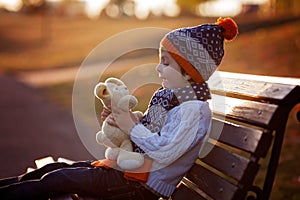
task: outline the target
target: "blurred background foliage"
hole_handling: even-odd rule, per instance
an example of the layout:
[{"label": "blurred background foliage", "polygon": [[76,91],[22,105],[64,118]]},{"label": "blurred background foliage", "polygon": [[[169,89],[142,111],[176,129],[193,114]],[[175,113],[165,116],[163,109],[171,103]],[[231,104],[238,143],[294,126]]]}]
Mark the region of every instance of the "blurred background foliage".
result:
[{"label": "blurred background foliage", "polygon": [[[299,14],[300,10],[300,2],[297,0],[166,0],[162,1],[158,0],[147,1],[143,0],[65,0],[0,0],[0,9],[15,12],[25,12],[30,13],[48,10],[49,11],[65,15],[85,15],[91,18],[97,18],[102,15],[107,15],[114,18],[128,16],[134,16],[141,19],[145,19],[152,15],[157,16],[164,16],[175,17],[184,15],[211,16],[225,12],[226,9],[230,11],[229,15],[237,15],[254,12],[266,15],[271,15],[283,13],[295,14]],[[144,11],[144,15],[140,13]]]}]

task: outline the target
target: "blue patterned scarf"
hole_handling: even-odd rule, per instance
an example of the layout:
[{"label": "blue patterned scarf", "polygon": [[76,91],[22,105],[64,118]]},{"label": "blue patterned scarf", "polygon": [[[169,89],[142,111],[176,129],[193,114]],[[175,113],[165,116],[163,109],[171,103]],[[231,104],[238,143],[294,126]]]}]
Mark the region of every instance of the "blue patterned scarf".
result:
[{"label": "blue patterned scarf", "polygon": [[[182,88],[171,89],[167,89],[161,88],[157,91],[153,95],[147,110],[140,122],[152,132],[157,132],[160,136],[160,131],[166,121],[167,113],[168,111],[184,102],[192,100],[198,100],[205,101],[211,98],[210,92],[208,86],[206,82],[202,83],[195,83],[186,86]],[[144,153],[141,149],[133,143],[135,152]]]}]

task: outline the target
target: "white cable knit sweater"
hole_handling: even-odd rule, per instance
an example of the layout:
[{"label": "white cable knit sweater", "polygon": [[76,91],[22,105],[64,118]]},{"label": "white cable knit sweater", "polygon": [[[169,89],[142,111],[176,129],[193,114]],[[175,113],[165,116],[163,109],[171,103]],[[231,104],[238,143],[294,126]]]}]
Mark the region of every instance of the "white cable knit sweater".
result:
[{"label": "white cable knit sweater", "polygon": [[149,157],[153,159],[152,168],[146,185],[156,192],[165,197],[169,197],[173,192],[175,190],[176,186],[187,171],[192,165],[197,157],[203,143],[206,139],[206,134],[211,123],[211,119],[212,115],[208,103],[204,101],[192,100],[183,103],[168,111],[166,122],[160,131],[160,135],[153,133],[140,123],[134,126],[130,133],[132,141],[140,147]]}]

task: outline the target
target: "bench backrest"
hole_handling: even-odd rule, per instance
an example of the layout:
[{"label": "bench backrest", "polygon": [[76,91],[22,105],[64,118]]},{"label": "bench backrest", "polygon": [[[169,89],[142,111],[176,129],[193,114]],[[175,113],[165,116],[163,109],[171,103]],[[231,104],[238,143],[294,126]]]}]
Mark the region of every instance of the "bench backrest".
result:
[{"label": "bench backrest", "polygon": [[[221,72],[216,72],[209,82],[209,86],[213,94],[212,104],[212,108],[214,115],[212,128],[209,139],[204,149],[212,149],[205,157],[198,159],[181,183],[171,199],[187,199],[191,200],[206,199],[216,199],[220,200],[231,199],[244,199],[250,195],[258,199],[268,199],[271,191],[279,159],[285,128],[289,114],[293,107],[300,102],[300,79],[292,79],[238,74]],[[261,160],[265,158],[269,151],[271,150],[268,167],[264,176],[264,182],[262,187],[255,186],[253,183],[259,169]]]}]

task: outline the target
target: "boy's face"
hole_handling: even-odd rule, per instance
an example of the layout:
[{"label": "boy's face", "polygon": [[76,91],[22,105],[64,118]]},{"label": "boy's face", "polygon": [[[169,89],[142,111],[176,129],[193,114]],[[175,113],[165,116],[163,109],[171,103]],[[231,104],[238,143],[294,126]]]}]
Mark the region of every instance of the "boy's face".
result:
[{"label": "boy's face", "polygon": [[181,68],[177,63],[166,50],[162,49],[161,48],[159,58],[160,56],[160,61],[159,65],[157,65],[156,69],[159,75],[159,76],[162,80],[162,85],[164,88],[168,88],[170,89],[183,87],[190,83],[187,81],[190,79],[190,75],[183,75],[181,72]]}]

